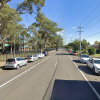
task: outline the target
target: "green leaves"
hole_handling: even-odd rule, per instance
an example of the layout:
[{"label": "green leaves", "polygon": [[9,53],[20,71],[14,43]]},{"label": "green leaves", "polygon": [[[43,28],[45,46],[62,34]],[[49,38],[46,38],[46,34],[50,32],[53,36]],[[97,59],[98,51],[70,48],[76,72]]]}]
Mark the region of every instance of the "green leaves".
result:
[{"label": "green leaves", "polygon": [[18,3],[17,10],[20,14],[26,13],[33,14],[31,13],[36,13],[37,12],[39,7],[43,7],[45,3],[45,0],[25,0],[25,1],[19,4]]}]

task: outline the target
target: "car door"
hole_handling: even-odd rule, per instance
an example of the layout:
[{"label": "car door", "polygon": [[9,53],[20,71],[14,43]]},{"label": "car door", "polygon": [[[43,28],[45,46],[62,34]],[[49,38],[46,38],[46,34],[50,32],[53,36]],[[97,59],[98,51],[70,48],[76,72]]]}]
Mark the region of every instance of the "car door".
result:
[{"label": "car door", "polygon": [[26,64],[26,62],[24,58],[20,58],[21,60],[21,62],[22,66]]},{"label": "car door", "polygon": [[89,66],[92,70],[93,66],[93,61],[92,57],[89,61]]},{"label": "car door", "polygon": [[21,66],[21,59],[19,58],[15,59],[17,60],[17,65]]}]

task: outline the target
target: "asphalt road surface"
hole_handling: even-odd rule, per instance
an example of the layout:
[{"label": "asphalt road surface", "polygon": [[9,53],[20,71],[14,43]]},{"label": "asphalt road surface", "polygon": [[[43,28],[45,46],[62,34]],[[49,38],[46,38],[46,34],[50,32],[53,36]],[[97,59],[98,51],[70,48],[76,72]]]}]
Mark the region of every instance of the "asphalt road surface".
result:
[{"label": "asphalt road surface", "polygon": [[17,70],[4,70],[1,72],[0,73],[0,100],[100,100],[100,76],[96,74],[93,74],[93,73],[86,65],[79,62],[77,56],[68,55],[66,50],[62,49],[58,50],[60,51],[55,52],[48,56],[35,62],[30,63],[29,62],[27,66],[24,66],[22,67]]}]

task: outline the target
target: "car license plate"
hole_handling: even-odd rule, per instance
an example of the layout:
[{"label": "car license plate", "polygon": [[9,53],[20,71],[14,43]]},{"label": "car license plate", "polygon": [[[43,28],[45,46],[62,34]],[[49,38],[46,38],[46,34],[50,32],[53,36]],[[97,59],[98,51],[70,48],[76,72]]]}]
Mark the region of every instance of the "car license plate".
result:
[{"label": "car license plate", "polygon": [[12,62],[10,62],[7,64],[12,64]]}]

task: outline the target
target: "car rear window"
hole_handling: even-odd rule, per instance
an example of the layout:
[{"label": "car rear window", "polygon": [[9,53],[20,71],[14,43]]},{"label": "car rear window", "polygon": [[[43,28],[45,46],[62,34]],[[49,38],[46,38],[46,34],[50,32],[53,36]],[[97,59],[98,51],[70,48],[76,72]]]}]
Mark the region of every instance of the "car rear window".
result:
[{"label": "car rear window", "polygon": [[28,57],[32,57],[32,55],[28,55],[30,56],[26,56]]},{"label": "car rear window", "polygon": [[14,59],[8,59],[7,62],[14,62],[16,60]]}]

